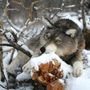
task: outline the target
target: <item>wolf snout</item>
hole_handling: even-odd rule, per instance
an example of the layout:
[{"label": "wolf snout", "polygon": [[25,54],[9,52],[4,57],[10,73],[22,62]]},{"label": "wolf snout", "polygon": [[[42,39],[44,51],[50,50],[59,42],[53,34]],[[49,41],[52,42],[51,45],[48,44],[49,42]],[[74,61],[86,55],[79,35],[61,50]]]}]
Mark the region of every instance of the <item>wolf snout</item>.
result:
[{"label": "wolf snout", "polygon": [[40,50],[43,54],[46,50],[44,46],[43,45],[40,49]]}]

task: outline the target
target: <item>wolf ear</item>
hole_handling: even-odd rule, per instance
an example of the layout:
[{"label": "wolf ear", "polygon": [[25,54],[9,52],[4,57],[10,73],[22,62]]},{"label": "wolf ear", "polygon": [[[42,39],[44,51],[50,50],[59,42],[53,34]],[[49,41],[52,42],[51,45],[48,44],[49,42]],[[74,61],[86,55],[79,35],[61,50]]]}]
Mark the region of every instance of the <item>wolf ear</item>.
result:
[{"label": "wolf ear", "polygon": [[73,39],[75,37],[77,30],[75,29],[68,29],[66,32],[66,34],[71,36]]}]

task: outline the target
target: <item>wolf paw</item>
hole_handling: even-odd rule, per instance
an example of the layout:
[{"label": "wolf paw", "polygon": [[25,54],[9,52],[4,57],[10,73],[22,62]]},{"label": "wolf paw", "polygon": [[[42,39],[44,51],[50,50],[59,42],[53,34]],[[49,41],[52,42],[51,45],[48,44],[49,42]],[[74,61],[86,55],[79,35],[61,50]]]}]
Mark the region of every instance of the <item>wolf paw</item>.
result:
[{"label": "wolf paw", "polygon": [[11,74],[15,75],[19,74],[22,70],[22,66],[27,63],[27,62],[29,58],[24,55],[20,54],[17,54],[19,55],[11,62],[12,63],[8,65],[7,68],[7,72],[9,72]]},{"label": "wolf paw", "polygon": [[6,69],[8,73],[15,75],[17,75],[21,70],[20,66],[16,65],[11,65],[13,64],[9,65],[8,65]]},{"label": "wolf paw", "polygon": [[82,74],[83,70],[83,65],[82,61],[76,61],[75,63],[74,61],[73,68],[73,75],[76,77],[78,77]]},{"label": "wolf paw", "polygon": [[19,81],[26,81],[30,79],[31,78],[30,75],[26,74],[28,73],[22,72],[21,74],[17,75],[16,80]]}]

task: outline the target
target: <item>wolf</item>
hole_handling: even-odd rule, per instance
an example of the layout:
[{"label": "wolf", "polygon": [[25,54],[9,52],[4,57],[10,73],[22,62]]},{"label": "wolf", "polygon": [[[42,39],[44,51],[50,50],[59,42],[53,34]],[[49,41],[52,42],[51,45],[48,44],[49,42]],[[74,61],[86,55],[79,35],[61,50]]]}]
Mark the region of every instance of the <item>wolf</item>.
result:
[{"label": "wolf", "polygon": [[[39,56],[43,53],[47,53],[54,52],[59,56],[67,63],[71,65],[72,65],[73,69],[73,75],[77,77],[81,75],[83,71],[83,66],[82,51],[85,47],[85,41],[81,30],[77,24],[72,21],[68,19],[59,19],[59,20],[55,22],[55,23],[50,26],[46,26],[40,33],[40,35],[38,35],[34,38],[32,38],[29,40],[28,40],[26,45],[34,52],[32,57]],[[28,61],[31,59],[26,55],[21,52],[20,51],[14,61],[12,61],[12,63],[7,67],[7,71],[12,74],[17,75],[16,70],[17,67],[23,67],[23,71],[27,73],[28,72],[30,72],[29,67]]]},{"label": "wolf", "polygon": [[77,77],[80,76],[83,70],[82,51],[85,47],[85,42],[84,37],[80,28],[72,21],[68,19],[64,20],[66,19],[61,19],[54,23],[54,27],[50,28],[49,28],[43,32],[43,33],[40,38],[41,38],[40,41],[41,39],[41,43],[43,47],[41,48],[42,50],[45,49],[45,52],[48,53],[53,51],[64,60],[64,61],[73,66],[73,75]]}]

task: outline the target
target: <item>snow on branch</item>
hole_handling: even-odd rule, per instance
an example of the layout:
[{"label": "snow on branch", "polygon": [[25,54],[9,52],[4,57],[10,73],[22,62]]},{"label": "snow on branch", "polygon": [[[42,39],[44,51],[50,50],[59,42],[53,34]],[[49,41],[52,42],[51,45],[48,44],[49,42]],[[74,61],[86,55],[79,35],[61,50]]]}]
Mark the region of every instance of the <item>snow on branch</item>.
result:
[{"label": "snow on branch", "polygon": [[21,44],[20,46],[17,42],[17,39],[18,41],[17,37],[14,32],[10,32],[13,37],[13,39],[9,37],[8,38],[7,31],[0,29],[0,30],[6,39],[9,43],[10,44],[3,43],[5,44],[0,44],[0,46],[9,46],[15,48],[17,50],[19,50],[25,54],[30,57],[32,57],[32,52],[29,51],[31,50],[24,50],[26,49],[21,47],[24,45]]}]

